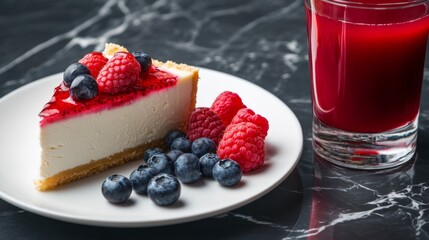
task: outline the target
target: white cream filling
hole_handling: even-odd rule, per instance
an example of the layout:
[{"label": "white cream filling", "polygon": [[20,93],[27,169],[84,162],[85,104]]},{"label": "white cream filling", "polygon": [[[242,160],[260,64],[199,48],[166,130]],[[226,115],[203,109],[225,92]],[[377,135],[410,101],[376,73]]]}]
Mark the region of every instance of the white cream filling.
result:
[{"label": "white cream filling", "polygon": [[193,83],[191,74],[185,71],[166,69],[165,70],[179,76],[177,84],[173,87],[154,92],[130,104],[104,111],[84,115],[60,121],[47,125],[41,129],[41,144],[43,148],[40,169],[40,176],[44,178],[52,176],[62,171],[88,163],[139,145],[162,138],[170,130],[183,124],[187,119],[190,106]]}]

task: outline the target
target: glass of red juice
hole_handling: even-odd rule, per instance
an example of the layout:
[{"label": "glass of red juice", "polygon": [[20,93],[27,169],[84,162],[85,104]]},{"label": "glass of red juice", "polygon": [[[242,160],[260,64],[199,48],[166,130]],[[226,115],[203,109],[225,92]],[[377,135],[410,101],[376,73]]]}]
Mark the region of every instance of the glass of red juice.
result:
[{"label": "glass of red juice", "polygon": [[382,169],[397,166],[406,162],[412,158],[416,150],[417,128],[429,25],[429,0],[305,0],[309,54],[309,61],[312,95],[313,119],[313,147],[316,154],[326,160],[341,166],[359,169]]}]

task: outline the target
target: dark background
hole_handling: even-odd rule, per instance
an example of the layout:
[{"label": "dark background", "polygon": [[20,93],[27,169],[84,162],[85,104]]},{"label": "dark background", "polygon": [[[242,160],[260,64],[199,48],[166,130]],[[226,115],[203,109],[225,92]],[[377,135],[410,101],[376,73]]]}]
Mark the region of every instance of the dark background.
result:
[{"label": "dark background", "polygon": [[0,200],[0,239],[111,239],[118,238],[173,239],[421,239],[429,239],[429,174],[428,157],[429,130],[428,67],[425,68],[418,142],[418,153],[415,160],[397,169],[377,172],[352,171],[336,167],[314,158],[311,143],[311,107],[304,6],[302,0],[275,0],[271,1],[247,0],[192,1],[188,0],[130,1],[47,1],[21,1],[1,0],[0,8],[0,97],[32,81],[62,71],[72,62],[80,58],[88,51],[101,50],[105,42],[116,42],[132,50],[143,50],[159,60],[172,59],[192,65],[213,69],[241,77],[266,89],[286,103],[298,117],[302,126],[305,140],[303,154],[296,169],[282,184],[262,198],[246,206],[216,217],[189,223],[163,227],[122,229],[85,226],[48,219],[20,209]]}]

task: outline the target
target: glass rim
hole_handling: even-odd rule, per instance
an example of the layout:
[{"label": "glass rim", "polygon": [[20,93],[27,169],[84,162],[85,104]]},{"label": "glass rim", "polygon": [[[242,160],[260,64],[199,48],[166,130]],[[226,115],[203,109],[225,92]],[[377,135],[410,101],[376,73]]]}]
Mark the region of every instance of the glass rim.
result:
[{"label": "glass rim", "polygon": [[[406,1],[404,0],[399,2],[379,3],[365,3],[361,2],[358,0],[321,0],[319,1],[324,2],[342,7],[346,7],[359,8],[365,9],[384,10],[397,9],[413,7],[418,5],[428,3],[429,1],[429,0],[418,0]],[[311,6],[311,2],[313,2],[313,0],[306,0],[307,3]]]}]

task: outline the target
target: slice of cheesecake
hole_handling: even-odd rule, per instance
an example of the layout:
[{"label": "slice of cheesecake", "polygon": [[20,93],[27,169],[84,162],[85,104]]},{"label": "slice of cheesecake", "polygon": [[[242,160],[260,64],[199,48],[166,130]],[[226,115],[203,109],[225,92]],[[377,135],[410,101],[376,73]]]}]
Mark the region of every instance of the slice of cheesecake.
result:
[{"label": "slice of cheesecake", "polygon": [[[37,190],[44,191],[53,189],[66,183],[92,175],[112,167],[120,165],[131,160],[142,158],[144,152],[148,147],[161,146],[164,137],[169,130],[176,129],[185,129],[189,115],[195,107],[198,77],[198,69],[184,64],[178,64],[170,61],[163,63],[152,59],[152,65],[148,71],[140,73],[138,80],[128,90],[113,94],[99,92],[96,97],[88,100],[76,100],[70,93],[70,88],[63,82],[55,89],[53,97],[44,107],[40,114],[40,144],[42,149],[40,165],[40,175],[36,180]],[[102,53],[109,58],[114,54],[111,49],[107,49]],[[127,51],[122,48],[116,51]],[[116,45],[106,45],[111,47]]]}]

